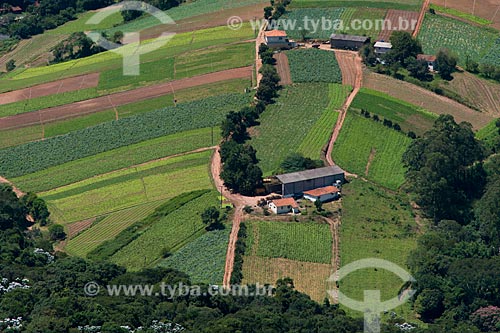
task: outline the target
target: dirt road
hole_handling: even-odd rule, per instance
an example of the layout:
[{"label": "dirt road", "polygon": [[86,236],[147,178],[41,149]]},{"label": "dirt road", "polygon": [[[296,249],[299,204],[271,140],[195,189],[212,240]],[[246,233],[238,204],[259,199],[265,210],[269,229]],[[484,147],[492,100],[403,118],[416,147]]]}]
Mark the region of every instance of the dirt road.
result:
[{"label": "dirt road", "polygon": [[69,78],[44,84],[38,85],[32,87],[0,94],[0,105],[11,103],[34,98],[58,94],[61,93],[96,87],[99,81],[99,73],[93,73],[85,75]]},{"label": "dirt road", "polygon": [[275,54],[274,57],[276,60],[276,66],[278,73],[280,77],[280,84],[283,85],[288,85],[292,84],[291,74],[288,59],[286,54],[282,52]]},{"label": "dirt road", "polygon": [[[339,233],[340,233],[339,227],[341,223],[339,217],[334,220],[329,218],[323,217],[324,220],[329,224],[332,237],[332,257],[331,261],[332,271],[332,275],[336,275],[338,270],[340,269],[341,262],[340,261],[340,237]],[[328,287],[333,288],[334,294],[338,295],[337,290],[338,292],[338,285],[335,284]],[[338,296],[334,298],[334,303],[338,305]]]},{"label": "dirt road", "polygon": [[16,195],[19,198],[25,195],[25,193],[13,185],[13,183],[8,180],[7,179],[0,176],[0,183],[8,184],[8,185],[12,186],[13,191]]},{"label": "dirt road", "polygon": [[252,74],[252,67],[250,66],[212,73],[184,79],[177,80],[113,94],[83,101],[37,111],[25,113],[0,119],[0,129],[8,129],[19,128],[41,123],[46,123],[98,112],[110,109],[119,106],[162,96],[179,90],[211,83],[240,78],[250,78]]},{"label": "dirt road", "polygon": [[326,156],[326,159],[329,165],[336,165],[331,157],[334,144],[337,139],[344,122],[348,110],[354,99],[362,86],[362,74],[363,76],[361,58],[356,52],[336,50],[335,51],[336,56],[342,71],[343,81],[344,84],[344,78],[352,83],[353,90],[347,99],[342,108],[328,145]]},{"label": "dirt road", "polygon": [[262,80],[262,75],[260,74],[260,70],[262,66],[262,60],[260,59],[259,52],[259,48],[261,44],[265,42],[265,40],[264,35],[267,24],[266,22],[261,28],[256,39],[256,63],[255,67],[256,73],[256,81],[257,79],[256,85],[258,88],[261,78]]},{"label": "dirt road", "polygon": [[429,8],[431,0],[424,0],[415,29],[413,32],[413,37],[417,37],[423,22],[425,17],[425,15]]}]

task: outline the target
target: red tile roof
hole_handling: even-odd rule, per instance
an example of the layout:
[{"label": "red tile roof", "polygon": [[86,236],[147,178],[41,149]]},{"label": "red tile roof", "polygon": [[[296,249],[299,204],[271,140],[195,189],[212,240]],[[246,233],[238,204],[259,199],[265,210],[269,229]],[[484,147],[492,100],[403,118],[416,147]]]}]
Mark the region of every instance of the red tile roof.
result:
[{"label": "red tile roof", "polygon": [[317,197],[328,194],[337,193],[339,192],[339,189],[337,187],[333,186],[326,186],[328,187],[319,188],[312,190],[303,192],[305,194]]},{"label": "red tile roof", "polygon": [[417,55],[417,60],[424,60],[429,62],[433,62],[436,61],[436,56],[432,55],[428,55],[421,54]]},{"label": "red tile roof", "polygon": [[299,206],[296,201],[292,198],[282,198],[284,199],[280,199],[272,200],[272,201],[277,207],[290,206],[294,208],[299,208]]},{"label": "red tile roof", "polygon": [[273,30],[265,32],[265,36],[270,37],[286,37],[287,35],[288,34],[284,31],[278,30]]}]

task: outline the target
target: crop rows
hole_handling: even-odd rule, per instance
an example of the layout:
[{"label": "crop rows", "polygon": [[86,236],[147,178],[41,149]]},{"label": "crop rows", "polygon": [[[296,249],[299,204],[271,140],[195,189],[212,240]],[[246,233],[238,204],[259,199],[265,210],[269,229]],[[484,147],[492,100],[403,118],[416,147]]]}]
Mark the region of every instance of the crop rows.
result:
[{"label": "crop rows", "polygon": [[41,193],[41,197],[47,201],[49,208],[53,208],[52,218],[56,223],[64,224],[89,218],[104,215],[148,202],[169,199],[180,193],[191,191],[212,188],[207,167],[211,152],[205,152],[152,162],[142,166],[129,168],[89,179],[47,192]]},{"label": "crop rows", "polygon": [[134,223],[143,219],[150,215],[158,207],[163,203],[160,201],[156,201],[113,213],[107,216],[99,222],[88,229],[84,231],[74,238],[69,240],[65,248],[65,249],[69,254],[82,257],[86,257],[87,254],[96,248],[105,241],[112,239],[122,231]]},{"label": "crop rows", "polygon": [[156,222],[145,232],[111,257],[111,261],[124,266],[131,270],[138,270],[143,267],[150,265],[164,256],[166,252],[171,253],[175,252],[204,233],[204,225],[199,215],[208,207],[217,205],[217,196],[213,191],[191,201],[177,210],[167,215]]},{"label": "crop rows", "polygon": [[296,152],[308,133],[314,126],[321,117],[329,102],[328,95],[328,84],[322,83],[313,83],[308,84],[297,84],[287,87],[280,92],[280,96],[275,104],[268,106],[261,117],[261,123],[256,129],[259,135],[252,138],[251,144],[256,148],[260,166],[266,175],[273,173],[278,169],[281,162],[290,154]]},{"label": "crop rows", "polygon": [[261,257],[276,258],[282,258],[307,262],[311,262],[328,264],[331,263],[332,247],[332,239],[330,230],[328,224],[320,224],[312,222],[306,223],[264,222],[251,222],[248,232],[250,239],[247,245],[246,255],[256,255]]},{"label": "crop rows", "polygon": [[228,111],[240,108],[248,102],[248,96],[241,94],[227,94],[220,96],[207,98],[202,100],[181,104],[176,107],[170,107],[102,124],[42,141],[28,143],[24,145],[7,148],[0,151],[0,174],[11,178],[38,171],[54,166],[121,147],[158,137],[188,130],[218,125]]},{"label": "crop rows", "polygon": [[422,0],[386,0],[384,1],[368,0],[308,0],[293,0],[289,8],[291,9],[300,8],[318,8],[341,7],[350,7],[371,8],[393,9],[410,10],[419,10],[421,6]]},{"label": "crop rows", "polygon": [[332,153],[334,161],[341,167],[348,171],[361,175],[365,174],[373,148],[375,151],[367,176],[370,179],[382,185],[392,189],[396,189],[403,183],[405,170],[402,163],[402,156],[411,142],[410,138],[403,134],[374,121],[351,113],[348,113],[345,121]]},{"label": "crop rows", "polygon": [[314,159],[319,159],[321,156],[321,149],[327,144],[336,122],[339,114],[338,111],[342,106],[348,95],[351,90],[351,87],[338,84],[330,84],[330,88],[329,93],[330,103],[319,119],[309,132],[308,132],[306,137],[300,145],[298,151],[307,157]]},{"label": "crop rows", "polygon": [[459,64],[464,67],[467,56],[474,60],[479,62],[482,58],[492,47],[495,41],[498,37],[498,34],[486,29],[473,26],[457,20],[436,15],[427,14],[418,38],[421,42],[425,53],[430,54],[436,54],[442,48],[447,48],[454,52],[459,58]]},{"label": "crop rows", "polygon": [[489,64],[497,66],[500,66],[500,36],[495,42],[488,52],[487,52],[481,60],[481,63]]},{"label": "crop rows", "polygon": [[342,75],[334,52],[314,49],[308,49],[304,50],[296,50],[287,52],[287,56],[289,61],[292,81],[295,83],[306,82],[315,82],[338,83],[342,83]]},{"label": "crop rows", "polygon": [[225,266],[226,253],[230,230],[227,226],[224,230],[218,230],[206,233],[200,237],[184,246],[170,257],[161,262],[158,266],[173,268],[188,273],[192,283],[222,284]]}]

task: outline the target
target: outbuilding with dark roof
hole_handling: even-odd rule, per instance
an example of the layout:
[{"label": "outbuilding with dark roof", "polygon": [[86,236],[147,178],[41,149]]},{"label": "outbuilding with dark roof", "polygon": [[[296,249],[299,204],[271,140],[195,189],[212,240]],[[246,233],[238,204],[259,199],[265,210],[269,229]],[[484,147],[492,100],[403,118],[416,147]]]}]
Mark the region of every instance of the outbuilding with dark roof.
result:
[{"label": "outbuilding with dark roof", "polygon": [[345,172],[339,166],[330,166],[321,168],[308,170],[285,174],[275,176],[281,185],[281,194],[284,196],[301,195],[303,192],[319,188],[334,185],[339,180],[342,184],[345,180]]},{"label": "outbuilding with dark roof", "polygon": [[370,44],[370,37],[365,36],[361,36],[341,34],[332,34],[330,38],[330,42],[331,48],[340,49],[354,50],[358,50],[366,44]]}]

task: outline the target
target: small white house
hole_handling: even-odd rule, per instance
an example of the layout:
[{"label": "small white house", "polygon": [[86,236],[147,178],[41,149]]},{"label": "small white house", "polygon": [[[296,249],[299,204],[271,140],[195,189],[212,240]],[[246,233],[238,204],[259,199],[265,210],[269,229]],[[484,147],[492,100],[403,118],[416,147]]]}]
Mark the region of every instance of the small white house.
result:
[{"label": "small white house", "polygon": [[422,61],[426,61],[429,69],[429,71],[433,72],[436,65],[436,56],[432,55],[418,54],[417,56],[417,60]]},{"label": "small white house", "polygon": [[295,48],[297,43],[293,41],[288,39],[287,34],[285,31],[279,30],[272,30],[270,31],[266,31],[264,35],[265,41],[265,42],[268,46],[269,47],[275,49],[288,49]]},{"label": "small white house", "polygon": [[392,49],[392,44],[389,42],[383,42],[379,41],[374,44],[375,52],[378,55],[382,55],[388,52]]},{"label": "small white house", "polygon": [[326,186],[328,187],[318,188],[313,190],[307,191],[304,192],[304,198],[309,200],[313,202],[320,200],[321,202],[325,202],[330,201],[336,199],[341,196],[340,195],[340,191],[337,187],[333,186]]},{"label": "small white house", "polygon": [[268,206],[273,213],[278,214],[286,214],[292,212],[295,214],[299,213],[299,206],[296,201],[292,198],[285,198],[283,199],[278,199],[270,201]]}]

